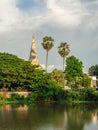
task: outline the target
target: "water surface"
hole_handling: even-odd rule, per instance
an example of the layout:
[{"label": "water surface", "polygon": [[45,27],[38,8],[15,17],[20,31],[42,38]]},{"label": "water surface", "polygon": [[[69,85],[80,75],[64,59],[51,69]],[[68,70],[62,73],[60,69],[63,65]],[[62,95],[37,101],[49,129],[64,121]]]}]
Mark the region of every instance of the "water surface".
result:
[{"label": "water surface", "polygon": [[15,105],[1,105],[0,108],[0,130],[98,130],[98,105],[96,104],[68,104],[62,105],[54,104],[42,105],[44,104],[32,105],[28,105],[19,104]]}]

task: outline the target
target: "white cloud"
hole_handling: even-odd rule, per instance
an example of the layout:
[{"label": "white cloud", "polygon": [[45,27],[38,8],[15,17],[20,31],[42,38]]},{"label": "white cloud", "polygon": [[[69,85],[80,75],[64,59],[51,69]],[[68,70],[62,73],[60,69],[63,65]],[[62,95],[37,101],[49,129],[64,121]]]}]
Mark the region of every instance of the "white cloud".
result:
[{"label": "white cloud", "polygon": [[21,9],[20,9],[17,7],[19,0],[2,0],[4,1],[0,1],[0,13],[1,11],[0,16],[0,32],[4,32],[14,30],[14,29],[16,30],[20,29],[18,30],[23,29],[32,29],[30,28],[34,29],[40,26],[45,21],[43,16],[39,14],[33,13],[34,12],[32,8],[32,13],[28,11],[29,12],[26,12]]},{"label": "white cloud", "polygon": [[86,11],[84,7],[83,5],[82,7],[82,3],[78,0],[65,0],[67,1],[63,0],[47,0],[47,7],[49,10],[51,20],[63,26],[69,26],[67,27],[77,26],[81,24],[84,14],[85,16],[87,12],[84,11]]},{"label": "white cloud", "polygon": [[17,0],[2,0],[4,1],[0,1],[0,13],[1,11],[0,16],[0,31],[6,31],[11,29],[14,23],[15,24],[17,22],[19,15],[20,12],[19,11],[17,7],[16,8]]},{"label": "white cloud", "polygon": [[[47,69],[48,71],[49,72],[53,70],[54,69],[54,65],[48,65]],[[45,64],[41,64],[41,66],[44,70],[45,68]]]},{"label": "white cloud", "polygon": [[[38,0],[35,2],[41,2],[43,3],[43,7],[39,7],[39,11],[38,8],[31,7],[28,11],[24,11],[23,9],[18,7],[20,1],[18,0],[2,0],[4,1],[0,1],[0,32],[4,32],[13,30],[26,29],[35,29],[43,25],[44,24],[52,24],[61,27],[69,27],[67,28],[76,27],[82,25],[86,28],[93,28],[97,26],[98,26],[98,18],[97,20],[98,13],[97,13],[98,11],[92,12],[93,11],[87,8],[92,5],[88,4],[90,3],[84,3],[80,2],[80,0],[42,0]],[[42,10],[40,10],[40,8],[45,8]],[[96,4],[93,2],[94,3],[90,2],[94,5]],[[87,18],[89,19],[86,19]]]},{"label": "white cloud", "polygon": [[95,29],[98,25],[98,1],[96,0],[92,1],[88,2],[90,1],[83,2],[79,0],[43,0],[46,2],[47,10],[48,21],[52,24],[54,24],[60,27],[62,27],[60,26],[70,28],[75,27],[82,26],[82,28],[89,29]]},{"label": "white cloud", "polygon": [[98,0],[95,0],[91,1],[89,3],[89,1],[85,4],[86,3],[83,4],[85,7],[88,13],[88,16],[87,14],[85,18],[84,16],[84,19],[83,24],[84,28],[92,30],[96,28],[97,26],[98,28]]}]

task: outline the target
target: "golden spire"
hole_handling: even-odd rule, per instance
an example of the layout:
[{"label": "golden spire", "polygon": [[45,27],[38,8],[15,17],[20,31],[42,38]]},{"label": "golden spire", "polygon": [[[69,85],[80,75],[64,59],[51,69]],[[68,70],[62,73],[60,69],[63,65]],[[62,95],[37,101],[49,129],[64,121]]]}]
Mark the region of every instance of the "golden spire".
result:
[{"label": "golden spire", "polygon": [[35,43],[35,37],[33,33],[32,38],[32,43]]},{"label": "golden spire", "polygon": [[31,61],[31,64],[38,65],[39,64],[38,59],[36,48],[35,41],[35,37],[33,33],[32,38],[32,42],[30,54],[29,60]]}]

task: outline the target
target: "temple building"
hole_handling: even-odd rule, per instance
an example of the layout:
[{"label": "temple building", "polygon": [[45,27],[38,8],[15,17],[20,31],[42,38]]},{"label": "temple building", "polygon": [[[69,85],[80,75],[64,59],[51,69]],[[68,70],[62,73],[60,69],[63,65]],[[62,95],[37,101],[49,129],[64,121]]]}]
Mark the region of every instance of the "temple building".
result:
[{"label": "temple building", "polygon": [[36,36],[32,35],[32,42],[30,54],[29,60],[31,61],[31,64],[36,65],[38,65],[39,64],[38,57],[36,49],[35,41],[35,37]]}]

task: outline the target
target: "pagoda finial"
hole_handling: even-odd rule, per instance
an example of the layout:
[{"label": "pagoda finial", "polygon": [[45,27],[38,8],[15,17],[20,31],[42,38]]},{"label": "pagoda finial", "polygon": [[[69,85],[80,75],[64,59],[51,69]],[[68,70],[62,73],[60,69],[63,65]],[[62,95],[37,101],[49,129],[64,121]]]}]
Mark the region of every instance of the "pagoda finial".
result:
[{"label": "pagoda finial", "polygon": [[33,33],[32,37],[32,41],[34,44],[35,40],[35,35]]}]

